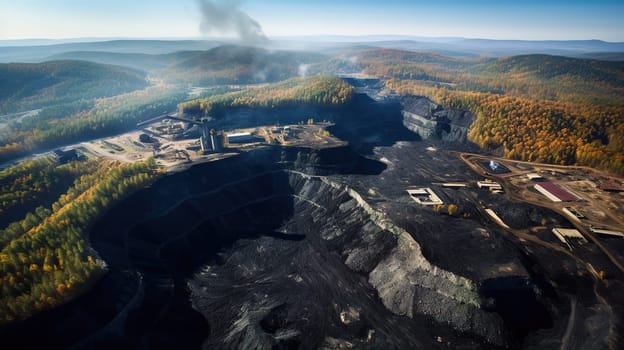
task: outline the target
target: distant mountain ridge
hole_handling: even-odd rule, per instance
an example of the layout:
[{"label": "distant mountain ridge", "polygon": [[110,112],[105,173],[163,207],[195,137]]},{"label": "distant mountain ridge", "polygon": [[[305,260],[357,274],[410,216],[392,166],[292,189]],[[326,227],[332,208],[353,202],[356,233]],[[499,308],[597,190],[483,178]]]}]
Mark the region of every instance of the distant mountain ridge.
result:
[{"label": "distant mountain ridge", "polygon": [[[624,53],[624,42],[607,42],[599,40],[543,40],[539,41],[454,38],[432,38],[396,35],[376,35],[372,36],[322,36],[282,37],[274,38],[266,48],[288,50],[313,50],[325,52],[333,50],[358,47],[379,48],[392,48],[404,50],[429,51],[456,57],[496,56],[504,56],[524,54],[551,54],[571,56],[580,56],[593,53]],[[78,38],[61,41],[40,39],[38,40],[0,41],[0,62],[41,62],[52,56],[73,52],[82,52],[86,51],[97,52],[144,54],[160,55],[181,51],[205,51],[221,45],[235,43],[227,40],[154,40],[126,39],[122,40],[86,39],[81,43]]]},{"label": "distant mountain ridge", "polygon": [[77,42],[47,45],[25,46],[2,46],[0,43],[0,62],[5,63],[12,63],[19,62],[34,63],[41,62],[52,56],[69,52],[84,51],[90,51],[116,53],[150,54],[154,55],[165,54],[181,51],[201,51],[210,49],[223,44],[223,42],[217,41],[195,40],[182,40],[178,41],[162,40],[115,40],[111,41]]},{"label": "distant mountain ridge", "polygon": [[129,53],[108,52],[94,51],[70,51],[48,57],[45,61],[52,60],[80,60],[93,62],[103,64],[116,65],[128,67],[145,71],[149,71],[161,69],[173,64],[203,53],[205,51],[178,51],[173,53],[161,54]]}]

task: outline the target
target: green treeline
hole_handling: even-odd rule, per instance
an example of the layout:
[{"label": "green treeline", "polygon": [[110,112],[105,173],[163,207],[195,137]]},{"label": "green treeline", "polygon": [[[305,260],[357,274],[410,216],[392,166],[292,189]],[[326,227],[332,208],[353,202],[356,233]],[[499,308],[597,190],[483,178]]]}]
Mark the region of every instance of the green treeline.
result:
[{"label": "green treeline", "polygon": [[[153,87],[138,91],[105,99],[94,100],[93,104],[86,102],[78,102],[44,109],[36,116],[25,119],[23,124],[14,125],[0,134],[0,162],[26,155],[34,151],[40,151],[64,145],[123,132],[135,127],[136,123],[144,119],[175,110],[179,102],[185,98],[186,94],[178,91]],[[80,106],[89,108],[82,110]]]},{"label": "green treeline", "polygon": [[251,87],[243,90],[186,102],[179,104],[179,111],[187,115],[204,116],[216,114],[228,108],[235,107],[268,108],[273,108],[300,105],[304,104],[313,105],[336,106],[346,104],[352,99],[354,91],[352,87],[341,79],[335,77],[318,76],[303,78],[294,78],[279,83],[256,87]]},{"label": "green treeline", "polygon": [[366,72],[384,77],[388,87],[399,93],[426,96],[443,105],[469,110],[475,113],[477,118],[469,133],[469,138],[481,147],[488,150],[500,149],[508,158],[559,164],[577,164],[597,167],[622,175],[624,170],[624,64],[620,62],[608,62],[543,55],[531,55],[475,60],[459,60],[431,54],[415,53],[392,50],[374,50],[363,53],[359,63]]},{"label": "green treeline", "polygon": [[93,164],[88,162],[77,162],[71,166],[78,167],[86,167],[91,170],[76,178],[73,185],[50,206],[39,208],[14,225],[10,225],[0,232],[2,242],[0,253],[0,324],[26,318],[37,312],[62,304],[83,292],[105,271],[105,265],[88,244],[87,236],[89,228],[106,210],[133,191],[148,186],[160,176],[155,161],[151,158],[149,161],[130,164],[102,161],[97,163],[96,169],[91,169]]}]

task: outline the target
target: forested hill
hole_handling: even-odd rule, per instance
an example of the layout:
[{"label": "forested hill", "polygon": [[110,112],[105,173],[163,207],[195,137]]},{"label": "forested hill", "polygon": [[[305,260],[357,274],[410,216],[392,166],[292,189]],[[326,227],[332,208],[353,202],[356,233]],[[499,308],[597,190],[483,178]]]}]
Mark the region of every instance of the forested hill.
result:
[{"label": "forested hill", "polygon": [[506,93],[527,97],[580,102],[587,102],[610,105],[624,105],[624,62],[615,62],[545,55],[523,55],[504,58],[492,59],[481,61],[469,67],[468,73],[475,76],[475,80],[480,80],[495,89],[500,89]]},{"label": "forested hill", "polygon": [[104,64],[123,66],[144,71],[152,71],[162,69],[200,54],[204,51],[181,51],[172,53],[160,54],[130,53],[104,52],[92,51],[72,51],[50,56],[48,60],[80,60]]},{"label": "forested hill", "polygon": [[563,75],[575,76],[579,78],[597,81],[607,81],[622,84],[624,83],[624,62],[610,61],[605,61],[593,59],[572,58],[568,57],[536,54],[531,55],[523,55],[494,59],[488,59],[474,66],[475,71],[495,72],[506,73],[524,73],[531,74],[537,77],[546,78],[550,78]]},{"label": "forested hill", "polygon": [[179,83],[204,85],[219,84],[239,84],[272,82],[284,80],[305,73],[300,70],[307,64],[319,62],[325,57],[318,54],[287,51],[273,51],[257,48],[229,45],[225,45],[203,52],[176,63],[160,71],[156,75],[170,81]]},{"label": "forested hill", "polygon": [[598,167],[620,174],[624,174],[624,62],[614,62],[546,55],[527,55],[497,58],[462,60],[437,55],[391,50],[368,50],[358,56],[358,65],[364,72],[385,78],[388,86],[400,93],[426,96],[442,104],[470,110],[478,116],[469,134],[472,141],[486,149],[499,151],[509,158],[563,164],[578,164]]},{"label": "forested hill", "polygon": [[358,62],[364,65],[385,63],[391,65],[412,64],[431,65],[458,68],[468,65],[471,61],[446,56],[434,53],[426,52],[407,51],[396,49],[368,49],[358,54]]},{"label": "forested hill", "polygon": [[212,48],[206,51],[184,51],[162,54],[121,53],[88,51],[68,52],[49,57],[53,59],[83,60],[97,63],[118,65],[141,70],[149,72],[153,76],[169,82],[190,85],[239,84],[273,82],[283,80],[306,73],[305,68],[312,64],[315,64],[327,59],[324,55],[306,52],[284,51],[271,51],[259,48],[229,45]]},{"label": "forested hill", "polygon": [[293,78],[282,82],[255,87],[250,87],[242,90],[184,102],[178,105],[179,111],[185,115],[218,117],[223,110],[240,107],[269,109],[282,107],[303,105],[332,107],[343,105],[353,100],[354,88],[341,79],[328,76],[314,76],[302,78]]},{"label": "forested hill", "polygon": [[141,71],[123,67],[80,61],[52,61],[38,64],[22,64],[16,63],[0,64],[0,113],[4,113],[28,109],[32,109],[54,104],[61,104],[80,100],[112,96],[147,87],[146,74]]}]

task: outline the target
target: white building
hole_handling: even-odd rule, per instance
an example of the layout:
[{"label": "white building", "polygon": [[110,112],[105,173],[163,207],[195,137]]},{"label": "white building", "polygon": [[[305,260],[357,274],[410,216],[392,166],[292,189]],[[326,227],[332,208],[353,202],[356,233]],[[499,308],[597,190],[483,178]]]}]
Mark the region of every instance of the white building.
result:
[{"label": "white building", "polygon": [[243,143],[248,142],[253,140],[253,138],[252,134],[248,132],[243,132],[245,133],[237,133],[227,134],[226,137],[227,137],[228,143]]},{"label": "white building", "polygon": [[478,181],[477,184],[479,188],[485,188],[493,190],[502,190],[502,186],[498,183],[493,181]]},{"label": "white building", "polygon": [[421,205],[430,206],[434,205],[443,204],[443,202],[440,198],[434,191],[429,188],[419,188],[415,189],[407,189],[407,192],[414,201]]}]

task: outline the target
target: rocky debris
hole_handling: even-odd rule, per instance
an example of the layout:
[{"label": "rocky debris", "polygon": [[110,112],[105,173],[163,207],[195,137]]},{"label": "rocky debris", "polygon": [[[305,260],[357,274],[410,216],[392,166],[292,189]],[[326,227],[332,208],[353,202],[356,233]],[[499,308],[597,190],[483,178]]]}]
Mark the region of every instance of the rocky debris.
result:
[{"label": "rocky debris", "polygon": [[[480,300],[474,283],[430,264],[422,254],[420,248],[410,235],[393,224],[385,215],[372,209],[358,193],[327,177],[310,175],[297,171],[285,170],[291,190],[278,196],[292,196],[294,210],[276,231],[291,235],[295,233],[306,236],[301,243],[267,242],[263,239],[252,241],[224,254],[225,266],[211,265],[210,273],[201,273],[190,285],[193,303],[203,314],[211,325],[221,324],[205,344],[207,348],[218,346],[246,348],[253,342],[260,348],[280,347],[284,340],[258,332],[257,322],[266,317],[269,309],[278,304],[287,309],[276,312],[264,323],[279,326],[269,327],[272,331],[292,335],[289,341],[295,341],[299,344],[309,344],[313,339],[325,339],[330,334],[316,328],[314,324],[331,324],[328,329],[340,329],[341,339],[326,345],[330,348],[338,344],[364,344],[368,341],[397,345],[407,340],[411,347],[416,344],[395,334],[376,320],[380,305],[374,300],[364,301],[354,296],[376,292],[385,308],[399,316],[419,318],[425,315],[458,331],[476,335],[495,345],[505,345],[502,320],[495,314],[480,309]],[[252,214],[242,222],[254,222],[254,210],[245,203],[235,205],[238,211],[230,217],[240,219]],[[224,288],[231,285],[244,286],[241,299],[228,294],[233,300],[223,300]],[[368,283],[354,283],[345,268],[368,276]],[[213,227],[208,231],[232,230],[232,223],[223,217],[220,226]],[[275,291],[285,289],[294,294],[287,296]],[[297,282],[287,276],[301,276],[302,282]],[[243,310],[235,309],[240,302],[248,306]],[[228,313],[221,312],[223,302],[227,305]],[[331,313],[319,313],[319,309],[332,309]],[[274,251],[284,244],[288,246],[284,251]],[[350,305],[337,307],[336,300]],[[318,306],[304,306],[312,300]],[[297,306],[291,301],[294,296],[298,299]],[[333,297],[327,299],[324,293],[332,293]],[[270,204],[261,199],[263,207]],[[254,202],[253,196],[244,200]],[[281,186],[273,186],[281,192]],[[282,315],[281,322],[276,315]],[[305,286],[315,286],[304,290]],[[312,347],[324,347],[320,344]]]},{"label": "rocky debris", "polygon": [[457,109],[445,109],[424,97],[408,96],[401,99],[402,108],[403,123],[406,128],[416,133],[424,139],[428,139],[432,138],[450,142],[458,142],[463,143],[467,142],[467,134],[471,124],[475,120],[475,116],[471,112]]},{"label": "rocky debris", "polygon": [[370,274],[369,281],[378,291],[381,299],[386,307],[395,313],[412,317],[416,314],[424,314],[432,317],[439,322],[451,324],[457,330],[474,333],[487,339],[490,343],[501,346],[505,344],[504,335],[501,319],[495,314],[482,311],[476,287],[472,281],[443,270],[430,264],[423,256],[419,246],[408,233],[396,228],[400,233],[397,246],[387,256]]},{"label": "rocky debris", "polygon": [[346,309],[345,310],[340,312],[340,319],[343,324],[348,325],[349,325],[360,320],[360,314],[359,310],[351,306]]}]

